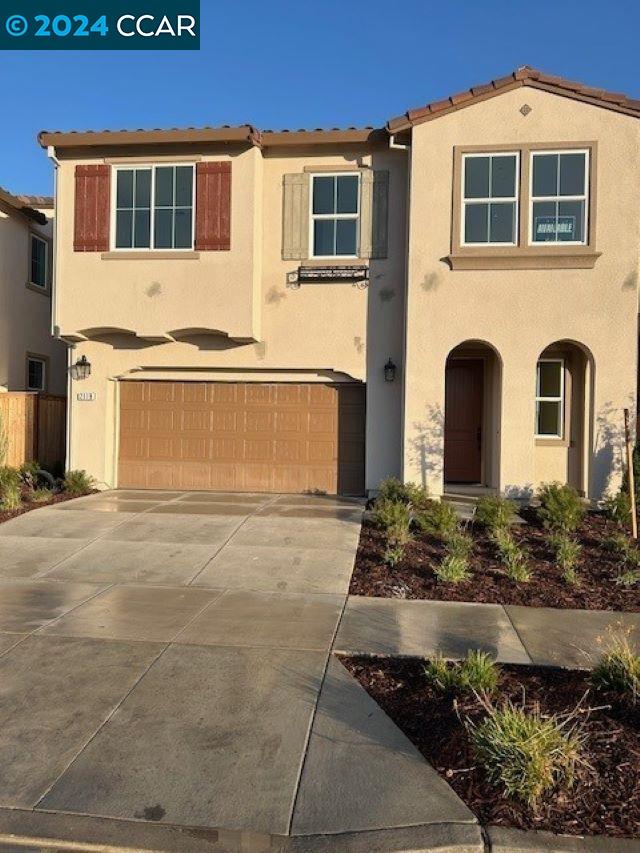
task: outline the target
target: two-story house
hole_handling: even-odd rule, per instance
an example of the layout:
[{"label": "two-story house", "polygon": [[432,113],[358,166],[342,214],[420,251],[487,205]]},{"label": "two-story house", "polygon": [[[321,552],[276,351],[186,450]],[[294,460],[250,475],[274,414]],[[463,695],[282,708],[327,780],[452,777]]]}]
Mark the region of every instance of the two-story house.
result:
[{"label": "two-story house", "polygon": [[151,131],[41,133],[40,141],[57,164],[57,233],[53,323],[59,336],[73,345],[77,368],[70,401],[70,467],[86,469],[110,486],[361,494],[390,474],[423,483],[437,496],[452,484],[476,484],[524,495],[546,480],[564,480],[594,499],[619,482],[624,407],[635,410],[640,147],[640,102],[523,68],[508,76],[394,118],[382,129],[262,132],[251,126]]},{"label": "two-story house", "polygon": [[51,329],[51,281],[52,277],[53,199],[33,196],[16,196],[0,188],[0,393],[10,391],[46,392],[59,395],[66,395],[66,346],[53,337]]}]

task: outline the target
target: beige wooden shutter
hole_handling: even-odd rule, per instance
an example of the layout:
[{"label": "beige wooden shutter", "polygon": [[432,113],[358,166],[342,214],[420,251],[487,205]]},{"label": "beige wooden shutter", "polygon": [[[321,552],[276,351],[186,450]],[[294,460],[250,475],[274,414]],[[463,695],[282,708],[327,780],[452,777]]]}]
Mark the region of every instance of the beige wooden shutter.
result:
[{"label": "beige wooden shutter", "polygon": [[361,172],[361,209],[359,257],[378,259],[388,257],[388,198],[389,172],[385,170],[375,170],[366,169]]},{"label": "beige wooden shutter", "polygon": [[282,258],[286,260],[303,260],[308,258],[309,252],[309,194],[310,177],[308,173],[301,173],[297,174],[285,174],[283,184],[283,225]]}]

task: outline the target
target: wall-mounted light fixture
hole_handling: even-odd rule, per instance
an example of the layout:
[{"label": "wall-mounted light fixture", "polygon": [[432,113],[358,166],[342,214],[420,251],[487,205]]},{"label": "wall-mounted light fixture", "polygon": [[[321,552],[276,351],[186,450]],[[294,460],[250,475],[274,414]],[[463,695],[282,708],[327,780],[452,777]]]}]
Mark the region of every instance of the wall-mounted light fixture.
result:
[{"label": "wall-mounted light fixture", "polygon": [[384,367],[384,378],[386,382],[393,382],[396,377],[396,371],[397,369],[395,364],[390,357]]},{"label": "wall-mounted light fixture", "polygon": [[77,380],[82,380],[88,378],[91,373],[91,363],[87,360],[86,355],[82,355],[82,357],[77,360],[75,364],[71,365],[69,369],[72,379]]}]

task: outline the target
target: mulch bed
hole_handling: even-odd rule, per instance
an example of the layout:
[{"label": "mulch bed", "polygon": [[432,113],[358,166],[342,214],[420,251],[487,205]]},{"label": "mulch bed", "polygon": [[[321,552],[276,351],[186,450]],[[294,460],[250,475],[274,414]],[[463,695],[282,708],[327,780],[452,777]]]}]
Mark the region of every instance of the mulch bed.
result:
[{"label": "mulch bed", "polygon": [[14,510],[0,511],[0,523],[7,521],[33,510],[74,499],[77,495],[71,495],[64,492],[53,494],[52,498],[41,502],[30,502],[23,497],[23,501],[22,506]]},{"label": "mulch bed", "polygon": [[457,711],[452,695],[444,695],[430,686],[423,674],[423,662],[416,660],[354,658],[341,658],[348,669],[483,823],[523,829],[547,830],[556,833],[640,837],[640,702],[635,705],[616,696],[591,690],[583,700],[589,688],[588,675],[577,671],[562,671],[530,667],[503,666],[497,702],[506,697],[521,705],[524,686],[527,705],[539,702],[543,713],[565,713],[574,709],[582,699],[583,725],[587,735],[583,754],[588,766],[579,766],[573,789],[553,792],[535,814],[523,804],[509,800],[486,780],[483,770],[476,766],[463,720],[480,720],[484,713],[476,697],[458,697]]},{"label": "mulch bed", "polygon": [[512,535],[526,547],[533,576],[529,583],[515,583],[506,576],[496,556],[493,545],[482,531],[474,530],[474,549],[470,562],[473,577],[468,581],[455,584],[439,582],[433,570],[445,555],[444,545],[439,539],[425,534],[420,535],[407,546],[404,558],[393,568],[384,563],[385,535],[371,520],[364,520],[349,594],[368,596],[511,604],[545,607],[632,611],[640,611],[640,585],[630,588],[617,585],[614,581],[620,572],[620,559],[602,547],[602,540],[620,530],[616,524],[600,514],[589,513],[578,530],[578,538],[583,547],[581,559],[577,568],[581,581],[577,587],[567,584],[555,562],[546,531],[536,525],[533,515],[529,524],[514,526]]}]

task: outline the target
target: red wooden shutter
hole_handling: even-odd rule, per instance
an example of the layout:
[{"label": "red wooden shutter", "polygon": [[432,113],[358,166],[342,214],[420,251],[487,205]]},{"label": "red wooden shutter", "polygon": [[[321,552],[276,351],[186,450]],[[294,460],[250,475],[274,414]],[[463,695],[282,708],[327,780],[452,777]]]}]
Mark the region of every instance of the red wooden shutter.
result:
[{"label": "red wooden shutter", "polygon": [[74,252],[105,252],[109,250],[110,196],[110,165],[77,165],[75,171],[75,209]]},{"label": "red wooden shutter", "polygon": [[231,162],[203,162],[196,165],[197,174],[196,195],[196,249],[208,251],[230,250],[231,208]]}]

